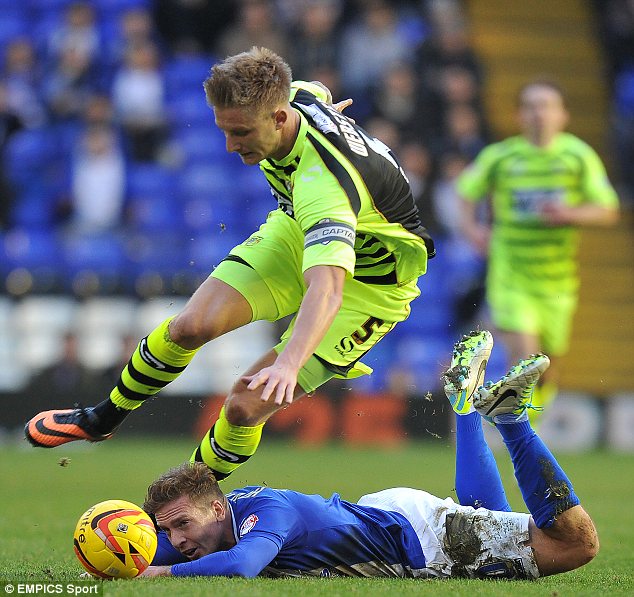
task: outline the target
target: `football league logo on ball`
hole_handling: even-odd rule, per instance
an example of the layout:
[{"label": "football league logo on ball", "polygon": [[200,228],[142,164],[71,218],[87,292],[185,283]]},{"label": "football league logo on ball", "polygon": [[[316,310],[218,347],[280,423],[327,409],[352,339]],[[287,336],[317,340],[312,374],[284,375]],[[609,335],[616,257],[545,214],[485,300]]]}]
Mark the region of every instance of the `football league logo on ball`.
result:
[{"label": "football league logo on ball", "polygon": [[107,500],[90,508],[79,518],[74,535],[74,550],[82,566],[93,576],[106,579],[117,578],[132,578],[143,572],[150,564],[156,552],[158,542],[154,524],[147,514],[135,504],[121,500]]}]

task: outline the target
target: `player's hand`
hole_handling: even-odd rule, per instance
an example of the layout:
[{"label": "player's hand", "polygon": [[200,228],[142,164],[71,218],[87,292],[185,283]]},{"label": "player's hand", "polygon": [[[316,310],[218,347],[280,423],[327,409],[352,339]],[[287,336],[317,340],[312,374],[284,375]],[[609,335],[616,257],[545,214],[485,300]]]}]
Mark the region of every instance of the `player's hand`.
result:
[{"label": "player's hand", "polygon": [[145,570],[134,578],[149,578],[167,576],[171,576],[171,566],[150,566]]},{"label": "player's hand", "polygon": [[556,226],[567,225],[573,223],[574,215],[574,208],[555,202],[551,202],[543,205],[541,211],[541,216],[543,220],[547,225]]},{"label": "player's hand", "polygon": [[298,373],[297,369],[289,365],[282,363],[278,360],[272,365],[261,370],[257,373],[251,376],[243,376],[242,381],[247,384],[247,389],[252,391],[264,385],[260,399],[267,402],[274,395],[274,404],[281,405],[285,402],[289,404],[293,402],[295,388],[297,384],[297,377]]},{"label": "player's hand", "polygon": [[344,110],[351,105],[352,105],[353,101],[351,98],[349,98],[333,104],[333,106],[339,113],[343,113]]},{"label": "player's hand", "polygon": [[480,224],[470,226],[465,232],[468,240],[480,255],[484,256],[488,255],[490,239],[490,228]]}]

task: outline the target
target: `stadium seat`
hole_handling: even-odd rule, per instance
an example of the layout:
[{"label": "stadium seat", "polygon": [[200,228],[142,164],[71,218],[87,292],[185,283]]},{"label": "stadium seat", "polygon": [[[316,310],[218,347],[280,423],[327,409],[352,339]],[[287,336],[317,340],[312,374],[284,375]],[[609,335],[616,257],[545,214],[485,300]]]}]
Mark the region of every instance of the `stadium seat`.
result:
[{"label": "stadium seat", "polygon": [[140,338],[146,335],[168,317],[175,315],[183,309],[187,301],[187,298],[178,296],[159,296],[143,301],[138,305],[135,316],[134,327],[129,331]]},{"label": "stadium seat", "polygon": [[135,164],[130,167],[128,177],[128,196],[127,209],[130,223],[134,231],[143,232],[164,232],[177,231],[183,228],[183,205],[177,192],[177,177],[170,171],[160,166],[152,164]]},{"label": "stadium seat", "polygon": [[196,128],[204,129],[205,128],[214,127],[214,114],[206,102],[204,92],[201,85],[200,89],[193,91],[184,91],[173,97],[167,102],[167,110],[169,121],[175,129]]},{"label": "stadium seat", "polygon": [[63,353],[63,334],[51,332],[37,332],[35,333],[25,333],[20,335],[14,348],[15,359],[21,363],[28,371],[31,376],[36,373],[41,369],[50,366],[60,359]]},{"label": "stadium seat", "polygon": [[[185,245],[187,240],[181,232],[162,232],[161,234],[149,233],[139,233],[129,236],[126,242],[126,262],[124,266],[124,274],[129,283],[136,292],[140,292],[140,283],[147,284],[152,277],[159,280],[158,286],[150,293],[155,295],[155,291],[168,292],[174,277],[180,274],[187,275],[188,269],[188,263]],[[145,294],[151,291],[147,290],[140,293]]]},{"label": "stadium seat", "polygon": [[77,329],[91,333],[106,330],[116,335],[121,336],[128,334],[134,329],[136,310],[138,303],[135,299],[123,296],[111,297],[101,297],[90,298],[79,304],[76,315]]},{"label": "stadium seat", "polygon": [[50,162],[51,158],[57,156],[57,147],[48,131],[27,129],[18,132],[10,138],[5,148],[4,159],[5,169],[11,181],[19,184],[32,179],[35,172],[41,172]]},{"label": "stadium seat", "polygon": [[227,154],[224,137],[221,132],[211,125],[206,128],[200,127],[193,127],[181,129],[176,131],[173,137],[173,141],[182,153],[186,166],[199,163],[222,166],[224,162],[230,159],[236,160],[240,158]]},{"label": "stadium seat", "polygon": [[13,321],[16,330],[21,333],[48,333],[62,335],[73,328],[77,309],[77,302],[71,297],[66,295],[52,296],[41,296],[33,295],[16,302],[13,312]]},{"label": "stadium seat", "polygon": [[164,77],[168,94],[171,94],[171,98],[181,95],[186,92],[197,93],[204,104],[204,95],[201,96],[203,82],[208,77],[210,69],[215,61],[214,57],[202,55],[185,55],[175,57],[168,61],[164,67]]},{"label": "stadium seat", "polygon": [[238,233],[214,231],[213,233],[201,233],[197,236],[191,239],[188,244],[187,260],[190,270],[195,273],[202,274],[207,274],[224,259],[232,248],[244,241],[246,237]]},{"label": "stadium seat", "polygon": [[48,230],[28,230],[15,228],[4,235],[2,256],[4,264],[7,269],[22,268],[30,269],[45,268],[55,268],[59,265],[60,259],[59,246],[55,234]]},{"label": "stadium seat", "polygon": [[107,328],[103,327],[102,329],[89,331],[81,329],[78,330],[78,335],[79,361],[86,367],[96,370],[103,370],[112,367],[119,362],[123,345],[122,339],[120,335],[110,332]]},{"label": "stadium seat", "polygon": [[14,39],[29,34],[29,24],[22,10],[15,3],[10,7],[0,5],[1,18],[0,19],[0,47],[4,47]]},{"label": "stadium seat", "polygon": [[62,264],[67,290],[80,295],[89,295],[99,292],[110,292],[119,290],[122,283],[122,272],[125,261],[124,245],[121,239],[113,234],[86,235],[82,234],[72,234],[62,240]]},{"label": "stadium seat", "polygon": [[10,221],[12,226],[29,230],[50,230],[54,224],[55,212],[57,197],[53,191],[46,188],[39,180],[34,183],[18,195],[11,211]]},{"label": "stadium seat", "polygon": [[3,331],[0,335],[0,360],[5,363],[10,363],[11,365],[0,368],[0,394],[5,394],[22,390],[27,385],[29,371],[19,359],[16,359],[16,347],[20,340],[20,336],[15,330],[13,324],[13,303],[6,297],[0,297],[0,325]]}]

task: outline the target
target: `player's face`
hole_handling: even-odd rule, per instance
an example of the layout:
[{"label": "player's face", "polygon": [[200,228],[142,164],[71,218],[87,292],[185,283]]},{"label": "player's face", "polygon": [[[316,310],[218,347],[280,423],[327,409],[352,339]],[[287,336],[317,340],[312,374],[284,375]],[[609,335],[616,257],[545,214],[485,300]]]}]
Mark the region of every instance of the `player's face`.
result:
[{"label": "player's face", "polygon": [[242,108],[226,108],[214,107],[216,125],[225,133],[227,151],[238,153],[245,164],[252,165],[258,164],[262,160],[269,157],[280,158],[285,156],[279,155],[281,140],[281,126],[278,126],[277,112],[254,113],[252,109]]},{"label": "player's face", "polygon": [[234,543],[230,522],[226,515],[226,511],[222,503],[218,500],[212,500],[210,504],[200,505],[192,501],[189,496],[181,496],[159,509],[156,513],[156,523],[165,531],[172,545],[190,560],[194,560],[217,551],[227,549]]},{"label": "player's face", "polygon": [[525,134],[532,140],[540,142],[548,142],[555,135],[564,129],[568,120],[568,114],[564,105],[563,99],[558,91],[547,86],[533,85],[524,89],[520,98],[519,117],[522,128]]}]

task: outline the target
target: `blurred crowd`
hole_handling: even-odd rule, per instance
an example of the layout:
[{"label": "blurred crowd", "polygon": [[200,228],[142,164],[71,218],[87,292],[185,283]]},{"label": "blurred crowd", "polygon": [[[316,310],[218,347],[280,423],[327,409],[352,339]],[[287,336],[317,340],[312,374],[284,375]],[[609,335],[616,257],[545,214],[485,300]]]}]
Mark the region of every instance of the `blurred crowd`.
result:
[{"label": "blurred crowd", "polygon": [[[0,318],[8,331],[0,340],[1,358],[10,359],[18,346],[18,363],[0,374],[0,390],[17,391],[31,378],[38,395],[57,380],[85,383],[85,372],[72,363],[108,372],[88,385],[106,387],[120,366],[117,346],[125,341],[125,331],[101,325],[81,330],[79,351],[73,323],[49,333],[50,343],[42,342],[42,322],[12,331],[18,305],[28,314],[28,297],[62,294],[73,302],[63,309],[90,310],[91,297],[111,296],[100,312],[100,323],[122,295],[130,321],[136,321],[143,299],[165,295],[188,296],[231,247],[245,239],[276,205],[262,176],[225,151],[224,140],[205,101],[202,84],[215,60],[262,44],[288,59],[296,79],[323,81],[336,99],[353,98],[347,113],[394,150],[409,178],[426,227],[432,231],[439,251],[422,283],[424,309],[413,308],[411,317],[374,350],[371,361],[390,363],[373,375],[368,389],[387,388],[404,395],[413,387],[434,389],[442,365],[437,358],[469,324],[481,305],[484,264],[459,235],[454,179],[491,139],[480,95],[485,72],[471,44],[463,1],[453,0],[0,0]],[[595,1],[613,87],[613,132],[625,190],[634,188],[634,170],[629,166],[634,153],[634,0]],[[209,380],[210,364],[225,354],[235,361],[245,350],[241,340],[200,361],[200,376],[190,374],[191,384],[203,392],[222,390],[230,381]],[[490,367],[503,372],[505,355],[500,352]],[[61,374],[43,369],[60,357]],[[269,331],[259,331],[254,337],[270,344]],[[50,320],[60,319],[50,308]]]},{"label": "blurred crowd", "polygon": [[595,0],[596,11],[599,16],[600,34],[604,46],[609,79],[611,86],[612,108],[612,120],[611,124],[612,144],[617,164],[619,181],[622,185],[620,190],[623,199],[631,203],[634,199],[634,173],[631,165],[634,159],[634,0]]},{"label": "blurred crowd", "polygon": [[295,79],[322,80],[337,98],[354,98],[348,114],[394,149],[410,179],[426,226],[438,234],[452,234],[455,219],[452,180],[489,140],[479,92],[484,73],[471,46],[462,4],[455,0],[117,0],[77,1],[59,0],[0,0],[0,61],[0,144],[3,166],[0,175],[0,223],[4,255],[3,290],[16,297],[31,292],[68,291],[79,296],[108,292],[129,292],[143,296],[172,292],[188,294],[230,246],[243,240],[274,205],[262,180],[226,153],[201,89],[213,61],[259,44],[277,51],[290,62]]}]

